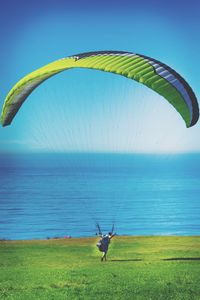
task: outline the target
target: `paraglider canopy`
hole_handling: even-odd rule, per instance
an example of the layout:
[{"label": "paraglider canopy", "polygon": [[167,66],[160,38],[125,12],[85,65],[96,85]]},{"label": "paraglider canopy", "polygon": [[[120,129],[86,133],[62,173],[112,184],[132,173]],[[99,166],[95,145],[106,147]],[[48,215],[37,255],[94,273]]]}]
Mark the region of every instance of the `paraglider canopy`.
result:
[{"label": "paraglider canopy", "polygon": [[65,70],[72,68],[85,68],[94,69],[117,74],[124,76],[130,79],[135,80],[145,85],[165,98],[178,112],[182,117],[185,122],[187,127],[191,127],[197,123],[199,116],[199,109],[196,97],[192,89],[186,81],[174,70],[165,64],[155,59],[143,55],[122,51],[112,51],[102,51],[82,53],[67,57],[53,62],[38,69],[22,78],[10,91],[5,99],[1,115],[1,122],[2,126],[6,126],[10,124],[23,103],[35,88],[48,78]]}]

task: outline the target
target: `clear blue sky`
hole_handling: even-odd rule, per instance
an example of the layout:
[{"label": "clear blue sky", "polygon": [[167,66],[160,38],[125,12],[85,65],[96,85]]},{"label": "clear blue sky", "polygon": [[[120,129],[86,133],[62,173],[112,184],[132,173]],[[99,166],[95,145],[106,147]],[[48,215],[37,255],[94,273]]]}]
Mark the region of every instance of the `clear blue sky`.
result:
[{"label": "clear blue sky", "polygon": [[[76,53],[95,50],[124,50],[148,55],[164,62],[174,68],[190,83],[198,99],[200,95],[199,57],[200,49],[199,29],[200,25],[200,4],[199,0],[181,1],[133,1],[12,1],[1,2],[0,17],[1,57],[1,106],[7,93],[14,83],[31,71],[54,60]],[[190,129],[186,129],[183,121],[176,112],[164,99],[142,85],[118,76],[97,71],[81,70],[71,70],[58,75],[46,82],[35,91],[23,106],[13,123],[10,127],[0,128],[0,142],[1,152],[38,151],[107,151],[130,152],[192,152],[200,151],[200,124]]]}]

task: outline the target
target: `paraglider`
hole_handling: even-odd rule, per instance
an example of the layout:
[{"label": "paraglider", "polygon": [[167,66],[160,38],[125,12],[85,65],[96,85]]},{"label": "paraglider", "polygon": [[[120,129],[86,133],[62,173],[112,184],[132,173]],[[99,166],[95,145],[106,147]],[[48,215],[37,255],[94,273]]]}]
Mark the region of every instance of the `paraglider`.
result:
[{"label": "paraglider", "polygon": [[[174,70],[165,64],[155,59],[143,55],[122,51],[97,51],[77,54],[52,62],[30,73],[16,83],[5,98],[1,115],[1,123],[3,127],[11,124],[17,113],[24,102],[33,91],[37,87],[43,82],[49,78],[63,71],[74,68],[83,68],[99,70],[116,74],[123,76],[129,79],[134,80],[146,86],[162,96],[173,106],[183,119],[187,127],[190,127],[196,124],[199,118],[199,108],[197,99],[192,89],[186,81]],[[101,238],[96,245],[102,254],[101,261],[106,260],[106,257],[111,239],[115,236],[114,231],[114,224],[110,233],[103,235],[99,225],[97,224],[98,231]]]},{"label": "paraglider", "polygon": [[155,59],[142,55],[129,52],[119,51],[99,51],[95,52],[91,52],[78,54],[55,61],[40,68],[22,78],[10,91],[7,96],[4,103],[1,116],[1,122],[2,126],[6,126],[10,124],[14,118],[23,103],[33,90],[43,82],[54,75],[66,70],[73,68],[85,68],[94,69],[117,74],[124,76],[130,79],[135,80],[145,85],[165,98],[178,112],[182,117],[185,122],[187,127],[191,127],[197,123],[199,116],[199,109],[196,97],[192,89],[186,81],[174,70],[165,64]]},{"label": "paraglider", "polygon": [[113,230],[107,233],[109,234],[102,234],[101,228],[100,227],[98,223],[97,224],[98,234],[101,238],[96,245],[100,252],[104,253],[103,254],[101,258],[101,261],[105,260],[106,262],[107,258],[106,256],[108,251],[108,250],[111,239],[117,234],[115,233],[114,232],[114,225],[113,223],[112,229]]}]

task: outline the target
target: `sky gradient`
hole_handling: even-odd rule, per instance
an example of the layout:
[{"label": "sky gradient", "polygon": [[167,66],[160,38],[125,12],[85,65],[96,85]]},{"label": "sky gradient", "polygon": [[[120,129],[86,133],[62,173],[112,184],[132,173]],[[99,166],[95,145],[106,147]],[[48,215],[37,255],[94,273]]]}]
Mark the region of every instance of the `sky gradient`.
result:
[{"label": "sky gradient", "polygon": [[[119,2],[113,1],[105,2],[87,1],[79,2],[59,1],[11,1],[1,2],[0,19],[1,49],[1,104],[13,84],[26,74],[50,62],[72,54],[96,50],[121,50],[139,53],[155,58],[169,65],[182,75],[192,87],[198,99],[200,94],[199,83],[199,64],[200,42],[199,33],[200,21],[200,5],[199,1],[128,1]],[[12,125],[6,128],[0,128],[0,142],[1,152],[67,151],[134,152],[157,153],[200,152],[200,123],[190,129],[186,129],[183,121],[174,109],[160,96],[146,87],[125,78],[111,74],[90,70],[70,70],[54,77],[44,83],[31,95],[18,114]]]}]

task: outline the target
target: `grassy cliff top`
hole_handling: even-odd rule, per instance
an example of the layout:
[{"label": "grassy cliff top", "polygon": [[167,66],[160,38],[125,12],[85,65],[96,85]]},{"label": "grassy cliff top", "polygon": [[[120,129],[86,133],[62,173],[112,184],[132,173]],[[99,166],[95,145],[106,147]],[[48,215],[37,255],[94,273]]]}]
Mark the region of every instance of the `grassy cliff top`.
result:
[{"label": "grassy cliff top", "polygon": [[116,236],[111,243],[109,249],[107,262],[100,262],[101,253],[95,245],[99,238],[83,238],[19,241],[0,241],[0,299],[71,299],[143,299],[147,300],[152,299],[200,299],[200,287],[199,283],[200,273],[200,236],[196,237],[126,237]]}]

